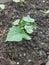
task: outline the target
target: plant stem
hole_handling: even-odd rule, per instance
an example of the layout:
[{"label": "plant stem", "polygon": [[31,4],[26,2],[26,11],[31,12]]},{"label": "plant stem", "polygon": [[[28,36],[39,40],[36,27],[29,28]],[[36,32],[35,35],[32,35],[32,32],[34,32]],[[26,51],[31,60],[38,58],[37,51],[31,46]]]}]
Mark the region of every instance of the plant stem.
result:
[{"label": "plant stem", "polygon": [[20,1],[21,6],[23,3],[23,1],[21,0]]}]

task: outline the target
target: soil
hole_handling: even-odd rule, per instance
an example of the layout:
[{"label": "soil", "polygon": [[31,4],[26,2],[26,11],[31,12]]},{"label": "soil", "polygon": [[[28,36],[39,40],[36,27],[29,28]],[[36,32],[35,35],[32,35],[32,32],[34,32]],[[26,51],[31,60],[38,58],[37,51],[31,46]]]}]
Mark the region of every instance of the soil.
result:
[{"label": "soil", "polygon": [[[20,5],[20,3],[16,3],[12,2],[5,3],[6,5],[6,9],[5,9],[1,11],[0,12],[0,65],[42,65],[43,62],[43,65],[45,65],[46,61],[47,63],[49,52],[49,14],[44,15],[44,13],[40,11],[45,9],[48,10],[49,10],[49,0],[27,0],[22,4],[24,5]],[[31,36],[32,38],[33,39],[29,41],[23,40],[22,41],[17,43],[18,42],[5,42],[5,41],[7,34],[8,31],[11,26],[13,21],[20,18],[20,20],[23,16],[27,16],[25,15],[30,15],[31,18],[34,18],[37,25],[37,29],[33,32]]]}]

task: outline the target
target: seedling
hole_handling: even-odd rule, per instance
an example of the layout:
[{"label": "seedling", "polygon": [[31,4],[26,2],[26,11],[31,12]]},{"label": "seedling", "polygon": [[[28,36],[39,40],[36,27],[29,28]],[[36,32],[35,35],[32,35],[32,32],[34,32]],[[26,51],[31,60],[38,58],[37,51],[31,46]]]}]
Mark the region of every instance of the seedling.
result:
[{"label": "seedling", "polygon": [[0,4],[0,8],[1,10],[5,9],[5,5],[4,4]]},{"label": "seedling", "polygon": [[40,12],[43,12],[45,15],[49,13],[49,10],[45,10],[47,9],[44,10]]},{"label": "seedling", "polygon": [[19,2],[21,4],[25,1],[23,0],[14,0],[12,1],[18,3]]},{"label": "seedling", "polygon": [[18,19],[13,22],[12,25],[12,26],[9,30],[8,34],[7,35],[6,41],[14,41],[18,42],[24,40],[22,39],[31,40],[30,34],[32,34],[32,33],[37,27],[35,23],[35,20],[33,19],[28,15],[25,17],[25,16],[21,19],[23,20]]}]

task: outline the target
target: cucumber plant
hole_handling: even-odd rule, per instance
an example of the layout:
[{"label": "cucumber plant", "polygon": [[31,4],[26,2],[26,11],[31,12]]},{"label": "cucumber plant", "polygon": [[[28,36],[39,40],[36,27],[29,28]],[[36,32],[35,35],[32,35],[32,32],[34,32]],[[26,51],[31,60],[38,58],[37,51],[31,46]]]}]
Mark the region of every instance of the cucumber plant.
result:
[{"label": "cucumber plant", "polygon": [[37,27],[35,23],[35,19],[33,19],[28,15],[26,16],[24,16],[21,20],[19,19],[15,20],[12,24],[12,26],[9,30],[8,34],[7,35],[6,41],[14,41],[18,42],[23,40],[23,39],[27,40],[31,40],[30,34],[32,34],[32,33]]}]

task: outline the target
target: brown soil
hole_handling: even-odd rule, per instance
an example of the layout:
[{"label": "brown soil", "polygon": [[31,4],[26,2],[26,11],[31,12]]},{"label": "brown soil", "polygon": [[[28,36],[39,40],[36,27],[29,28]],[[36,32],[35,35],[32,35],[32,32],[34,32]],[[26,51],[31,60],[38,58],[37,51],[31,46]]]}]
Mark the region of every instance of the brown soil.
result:
[{"label": "brown soil", "polygon": [[[6,9],[2,11],[0,11],[0,55],[1,65],[5,65],[3,64],[8,65],[15,65],[13,64],[18,65],[32,65],[36,64],[40,61],[43,61],[40,63],[48,61],[47,60],[47,59],[49,51],[49,14],[45,15],[43,15],[45,14],[40,11],[46,9],[48,10],[49,8],[49,0],[27,0],[22,4],[24,5],[19,5],[21,4],[12,2],[10,3],[6,3]],[[12,22],[16,19],[20,18],[20,19],[24,16],[28,15],[28,14],[33,18],[36,20],[37,21],[35,21],[38,27],[32,34],[32,36],[31,34],[32,40],[28,41],[24,40],[18,43],[16,42],[5,42],[6,36],[9,29],[9,27],[11,27]]]}]

